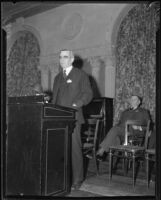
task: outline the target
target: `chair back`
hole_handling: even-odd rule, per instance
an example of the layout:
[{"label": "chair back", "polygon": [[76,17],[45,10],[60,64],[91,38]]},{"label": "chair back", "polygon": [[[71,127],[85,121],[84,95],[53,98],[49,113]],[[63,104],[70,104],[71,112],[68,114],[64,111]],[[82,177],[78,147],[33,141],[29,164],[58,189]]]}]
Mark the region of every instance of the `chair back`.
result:
[{"label": "chair back", "polygon": [[148,143],[148,139],[150,135],[150,120],[147,121],[147,123],[144,123],[138,120],[127,120],[125,124],[125,145],[129,145],[145,147],[143,148],[147,149]]},{"label": "chair back", "polygon": [[89,134],[87,138],[86,138],[88,143],[91,143],[89,142],[93,143],[94,147],[95,146],[98,138],[99,128],[99,126],[101,119],[102,118],[94,117],[92,118],[87,119],[88,128]]}]

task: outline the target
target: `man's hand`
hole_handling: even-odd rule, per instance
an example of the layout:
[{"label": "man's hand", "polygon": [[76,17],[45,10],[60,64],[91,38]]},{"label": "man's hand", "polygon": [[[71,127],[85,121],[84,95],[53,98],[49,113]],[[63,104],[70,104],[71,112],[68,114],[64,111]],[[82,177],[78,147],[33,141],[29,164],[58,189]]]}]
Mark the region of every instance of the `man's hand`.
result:
[{"label": "man's hand", "polygon": [[142,131],[143,130],[141,126],[134,125],[131,127],[135,130],[139,130]]},{"label": "man's hand", "polygon": [[45,97],[44,95],[44,100],[45,102],[49,102],[50,98],[50,96],[46,95]]}]

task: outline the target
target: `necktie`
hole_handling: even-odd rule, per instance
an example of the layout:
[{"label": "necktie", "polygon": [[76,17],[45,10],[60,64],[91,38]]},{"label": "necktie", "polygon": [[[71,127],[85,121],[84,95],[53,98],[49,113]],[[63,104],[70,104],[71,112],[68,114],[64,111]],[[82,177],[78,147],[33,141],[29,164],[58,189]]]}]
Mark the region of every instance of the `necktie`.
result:
[{"label": "necktie", "polygon": [[66,78],[67,77],[66,70],[63,70],[63,77]]}]

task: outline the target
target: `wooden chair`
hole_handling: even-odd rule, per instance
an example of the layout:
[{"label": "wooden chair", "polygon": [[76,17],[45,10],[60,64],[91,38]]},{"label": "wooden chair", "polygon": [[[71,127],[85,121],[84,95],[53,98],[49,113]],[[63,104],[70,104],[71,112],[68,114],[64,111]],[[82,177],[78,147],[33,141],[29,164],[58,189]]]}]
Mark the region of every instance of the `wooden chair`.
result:
[{"label": "wooden chair", "polygon": [[156,160],[156,156],[155,158],[156,154],[155,149],[147,149],[145,153],[146,163],[146,167],[147,181],[147,186],[149,189],[149,179],[150,175],[149,170],[149,166],[150,162],[155,162]]},{"label": "wooden chair", "polygon": [[[145,156],[145,150],[147,149],[148,139],[149,135],[150,137],[150,120],[146,123],[148,124],[143,124],[139,121],[135,120],[128,120],[125,125],[125,140],[123,145],[111,146],[110,145],[109,152],[109,182],[111,181],[112,175],[113,161],[113,157],[122,158],[123,160],[123,164],[124,172],[127,172],[127,167],[130,160],[132,163],[132,168],[133,174],[132,172],[133,182],[133,188],[135,185],[135,172],[136,174],[135,168],[136,160],[144,160]],[[133,130],[132,126],[136,128],[136,127],[140,129],[139,134],[136,134]],[[127,164],[126,167],[125,169],[125,164]]]},{"label": "wooden chair", "polygon": [[97,159],[96,158],[96,154],[98,147],[99,137],[98,137],[100,133],[100,128],[102,117],[101,115],[91,115],[91,118],[87,119],[87,122],[88,128],[85,134],[87,135],[86,140],[83,144],[83,153],[85,156],[90,153],[91,154],[92,154],[94,161],[96,169],[97,176],[99,174],[98,163]]}]

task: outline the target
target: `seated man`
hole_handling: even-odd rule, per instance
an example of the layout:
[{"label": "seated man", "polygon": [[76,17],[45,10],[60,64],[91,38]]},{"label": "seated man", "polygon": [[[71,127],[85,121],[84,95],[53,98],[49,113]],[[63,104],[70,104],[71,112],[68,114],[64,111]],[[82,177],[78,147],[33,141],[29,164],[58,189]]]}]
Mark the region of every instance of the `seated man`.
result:
[{"label": "seated man", "polygon": [[[111,128],[104,139],[99,146],[99,150],[97,152],[97,156],[98,160],[102,160],[104,153],[109,151],[109,147],[113,145],[116,145],[123,144],[124,140],[125,130],[125,122],[128,120],[138,120],[144,123],[145,123],[150,119],[150,115],[148,111],[145,109],[140,107],[141,103],[141,99],[140,97],[136,95],[132,95],[129,101],[130,107],[130,109],[128,109],[122,112],[120,119],[118,124]],[[141,127],[137,127],[135,126],[132,128],[136,130],[140,130]]]}]

